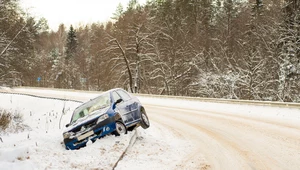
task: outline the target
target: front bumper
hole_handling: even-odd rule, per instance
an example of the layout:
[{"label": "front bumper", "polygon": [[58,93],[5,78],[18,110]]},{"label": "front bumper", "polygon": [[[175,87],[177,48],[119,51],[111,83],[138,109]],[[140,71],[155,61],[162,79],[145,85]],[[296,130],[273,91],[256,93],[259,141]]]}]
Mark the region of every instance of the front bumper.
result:
[{"label": "front bumper", "polygon": [[115,119],[114,117],[110,117],[106,119],[90,128],[87,129],[83,131],[78,132],[73,136],[72,136],[69,138],[65,138],[64,141],[66,149],[75,150],[73,149],[78,149],[87,145],[85,144],[90,140],[94,141],[99,138],[106,135],[111,133],[111,132],[115,131],[116,128],[115,123]]}]

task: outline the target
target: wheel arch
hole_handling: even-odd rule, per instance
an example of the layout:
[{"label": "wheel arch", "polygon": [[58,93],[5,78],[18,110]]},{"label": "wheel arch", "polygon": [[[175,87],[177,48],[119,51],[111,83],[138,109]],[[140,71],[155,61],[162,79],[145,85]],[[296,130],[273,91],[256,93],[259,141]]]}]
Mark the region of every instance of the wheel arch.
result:
[{"label": "wheel arch", "polygon": [[140,104],[139,109],[140,116],[143,110],[146,114],[146,111],[143,105],[141,105]]},{"label": "wheel arch", "polygon": [[121,113],[116,112],[114,117],[115,121],[122,121],[120,122],[124,123],[122,118],[120,114]]}]

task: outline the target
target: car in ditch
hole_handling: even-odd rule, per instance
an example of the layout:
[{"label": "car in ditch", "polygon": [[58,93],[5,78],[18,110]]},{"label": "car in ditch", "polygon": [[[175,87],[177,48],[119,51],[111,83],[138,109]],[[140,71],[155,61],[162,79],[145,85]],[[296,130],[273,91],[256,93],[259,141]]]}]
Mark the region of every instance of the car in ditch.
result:
[{"label": "car in ditch", "polygon": [[89,101],[84,103],[75,109],[71,118],[70,123],[67,124],[65,129],[63,133],[64,142],[66,149],[71,150],[80,148],[86,146],[86,144],[90,139],[93,143],[99,138],[109,134],[113,134],[118,135],[127,133],[127,130],[131,130],[139,126],[146,129],[150,126],[150,123],[144,107],[138,99],[134,96],[121,88],[117,88],[108,91],[101,94],[97,97]]}]

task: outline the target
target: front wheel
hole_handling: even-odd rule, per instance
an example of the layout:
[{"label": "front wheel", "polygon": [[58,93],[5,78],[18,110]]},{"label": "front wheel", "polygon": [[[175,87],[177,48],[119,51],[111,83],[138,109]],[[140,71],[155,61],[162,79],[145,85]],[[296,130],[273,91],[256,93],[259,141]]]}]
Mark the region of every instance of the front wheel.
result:
[{"label": "front wheel", "polygon": [[116,136],[120,136],[122,134],[126,134],[127,132],[127,128],[126,127],[122,122],[118,121],[116,123],[116,131],[115,129],[114,133]]},{"label": "front wheel", "polygon": [[141,122],[140,123],[142,128],[145,129],[149,128],[150,127],[150,123],[147,115],[144,109],[141,109]]}]

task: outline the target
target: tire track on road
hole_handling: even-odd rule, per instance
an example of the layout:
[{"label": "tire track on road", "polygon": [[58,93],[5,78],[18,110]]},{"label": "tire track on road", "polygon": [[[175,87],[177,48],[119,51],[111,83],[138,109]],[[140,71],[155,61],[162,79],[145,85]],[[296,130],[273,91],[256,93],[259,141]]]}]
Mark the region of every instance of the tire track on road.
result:
[{"label": "tire track on road", "polygon": [[[253,162],[252,158],[249,157],[249,153],[244,149],[240,148],[237,144],[229,140],[222,135],[210,129],[203,126],[192,124],[190,122],[177,118],[173,116],[165,115],[164,113],[160,113],[160,116],[169,117],[167,118],[175,120],[182,123],[183,123],[185,127],[189,127],[192,128],[197,129],[198,133],[200,132],[206,134],[211,141],[209,140],[204,141],[209,146],[205,148],[211,150],[209,151],[205,151],[200,149],[196,149],[196,151],[192,153],[191,153],[190,157],[182,161],[183,163],[189,161],[190,159],[195,160],[198,155],[199,152],[205,153],[212,152],[216,151],[216,149],[213,150],[212,148],[219,148],[215,146],[212,146],[214,142],[217,142],[217,145],[222,145],[222,147],[226,152],[222,151],[218,151],[218,153],[219,158],[214,157],[219,160],[218,164],[220,165],[216,165],[217,161],[209,162],[209,164],[212,164],[212,169],[236,169],[234,168],[241,169],[254,169],[251,167],[264,167],[260,169],[269,169],[271,168],[265,166],[261,161],[255,161],[255,163],[251,163]],[[229,165],[237,163],[234,163],[230,162],[230,160],[235,159],[235,160],[239,159],[239,158],[245,162],[244,164],[231,166]],[[228,153],[234,151],[233,155],[231,154],[230,158],[225,158]],[[209,160],[215,159],[207,157],[208,161]],[[228,162],[228,165],[225,165],[224,162]],[[190,136],[190,138],[196,138],[191,136]],[[220,160],[220,159],[224,159],[225,160]],[[198,142],[193,142],[196,143]],[[254,164],[256,165],[251,165]],[[239,168],[236,167],[238,166]]]},{"label": "tire track on road", "polygon": [[[178,165],[179,169],[191,169],[191,167],[194,167],[194,169],[201,170],[207,170],[211,169],[211,167],[208,163],[207,161],[201,153],[202,153],[202,150],[199,148],[194,148],[193,152],[192,150],[188,157],[183,160],[176,165],[177,167]],[[190,136],[185,133],[181,131],[177,128],[173,126],[168,124],[165,120],[166,119],[162,120],[161,115],[154,115],[153,112],[147,113],[151,114],[151,120],[170,130],[174,135],[181,139],[189,140],[190,138]]]},{"label": "tire track on road", "polygon": [[[206,121],[215,122],[211,124],[218,126],[221,124],[228,126],[236,127],[238,131],[238,128],[243,129],[247,128],[245,132],[252,132],[252,135],[255,134],[254,136],[261,137],[270,131],[270,128],[264,133],[255,129],[251,129],[251,126],[255,125],[255,123],[264,123],[257,120],[248,120],[244,118],[237,117],[224,115],[208,115],[208,113],[201,114],[199,113],[203,111],[173,109],[158,107],[154,107],[157,110],[155,114],[158,114],[165,117],[160,119],[172,119],[185,124],[185,126],[189,126],[194,128],[208,135],[213,140],[224,146],[225,149],[231,148],[231,150],[235,151],[238,156],[243,157],[243,160],[248,164],[247,168],[252,169],[254,168],[259,169],[284,169],[283,165],[280,166],[277,160],[273,159],[272,156],[267,153],[262,154],[254,150],[262,147],[252,148],[252,145],[242,145],[244,141],[244,143],[249,143],[244,139],[240,139],[225,131],[210,126],[202,122]],[[296,144],[297,139],[298,141],[299,136],[290,136],[286,134],[282,134],[285,132],[276,132],[278,133],[282,135],[288,136],[288,138],[293,137],[294,143],[290,145],[295,149]],[[270,141],[269,136],[267,136],[263,139]],[[297,128],[292,129],[299,132]],[[149,106],[147,108],[153,108],[153,106]],[[271,131],[275,129],[271,126]],[[189,116],[191,120],[187,121]],[[194,122],[199,119],[201,121]],[[284,126],[284,128],[292,128],[288,127]],[[275,140],[281,140],[279,139],[273,138]],[[274,126],[279,126],[277,125],[271,124]],[[154,121],[160,121],[159,119]],[[275,131],[271,132],[275,134]]]}]

